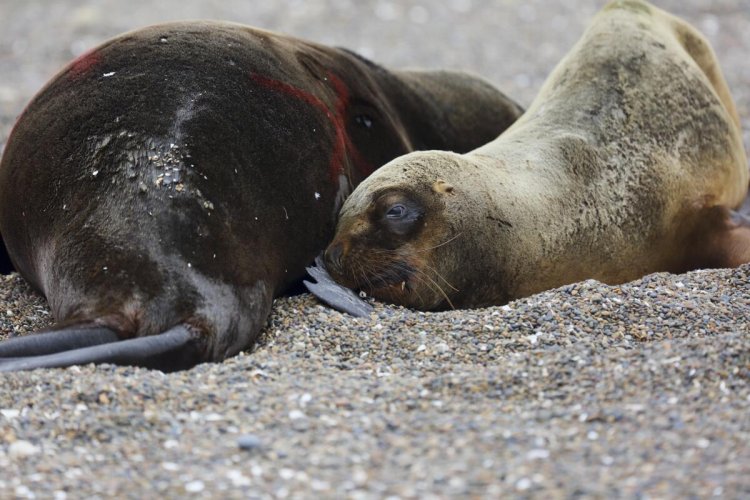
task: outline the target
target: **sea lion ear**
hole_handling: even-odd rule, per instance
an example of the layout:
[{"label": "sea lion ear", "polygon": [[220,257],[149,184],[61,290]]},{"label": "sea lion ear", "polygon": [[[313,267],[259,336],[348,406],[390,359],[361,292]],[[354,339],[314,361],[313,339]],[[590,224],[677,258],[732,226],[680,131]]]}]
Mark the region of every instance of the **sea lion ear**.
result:
[{"label": "sea lion ear", "polygon": [[449,183],[439,178],[433,185],[433,191],[439,194],[454,194],[454,187]]}]

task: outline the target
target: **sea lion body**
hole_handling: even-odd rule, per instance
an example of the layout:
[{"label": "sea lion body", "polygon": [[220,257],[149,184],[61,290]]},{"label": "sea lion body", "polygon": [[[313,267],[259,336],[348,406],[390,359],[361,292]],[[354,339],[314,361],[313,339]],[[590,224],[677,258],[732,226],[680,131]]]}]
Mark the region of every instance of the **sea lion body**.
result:
[{"label": "sea lion body", "polygon": [[330,240],[340,204],[353,187],[384,162],[415,149],[443,148],[467,151],[494,137],[520,115],[518,106],[480,79],[449,72],[389,71],[350,52],[236,24],[211,22],[188,22],[154,26],[117,37],[71,63],[36,96],[19,119],[7,143],[0,169],[0,231],[16,269],[47,297],[58,326],[93,325],[114,331],[120,340],[155,335],[182,324],[189,333],[191,348],[169,359],[157,357],[146,364],[168,369],[186,367],[201,361],[221,360],[251,346],[266,320],[273,298],[303,276],[305,267]]},{"label": "sea lion body", "polygon": [[439,152],[413,153],[392,161],[360,185],[344,205],[335,238],[326,253],[328,270],[340,283],[363,289],[380,298],[416,308],[476,307],[497,304],[589,277],[607,283],[620,283],[657,271],[679,272],[698,267],[731,266],[750,260],[750,230],[732,225],[728,209],[739,206],[748,191],[748,170],[737,113],[710,46],[700,34],[684,22],[642,1],[615,1],[603,9],[574,48],[555,69],[526,113],[499,138],[465,155]]}]

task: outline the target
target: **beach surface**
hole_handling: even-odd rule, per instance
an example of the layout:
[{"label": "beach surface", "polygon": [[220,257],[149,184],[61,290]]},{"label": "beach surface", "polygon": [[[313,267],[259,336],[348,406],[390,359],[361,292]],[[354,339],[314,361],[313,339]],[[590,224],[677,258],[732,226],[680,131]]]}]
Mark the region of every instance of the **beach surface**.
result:
[{"label": "beach surface", "polygon": [[[614,287],[587,280],[502,306],[478,310],[425,313],[379,304],[369,319],[356,319],[322,306],[308,294],[278,300],[258,347],[233,359],[172,374],[128,367],[90,366],[0,374],[0,498],[442,498],[446,497],[613,498],[747,498],[750,494],[750,265],[738,269],[698,271],[682,275],[659,274]],[[479,74],[527,106],[551,70],[577,40],[602,0],[298,1],[67,1],[1,0],[0,15],[0,149],[25,104],[66,62],[110,37],[127,30],[169,20],[207,18],[240,22],[354,50],[388,67],[459,68]],[[654,3],[690,21],[711,40],[743,121],[746,150],[750,144],[750,1],[661,0]],[[0,337],[23,334],[52,323],[46,302],[16,274],[0,278]]]}]

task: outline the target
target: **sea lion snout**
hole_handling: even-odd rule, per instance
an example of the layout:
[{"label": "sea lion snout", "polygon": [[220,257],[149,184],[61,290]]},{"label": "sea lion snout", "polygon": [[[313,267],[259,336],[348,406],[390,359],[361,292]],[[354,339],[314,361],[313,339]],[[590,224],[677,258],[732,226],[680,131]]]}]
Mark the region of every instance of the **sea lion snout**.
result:
[{"label": "sea lion snout", "polygon": [[324,256],[326,267],[331,270],[341,274],[342,264],[342,258],[348,250],[348,244],[341,241],[334,241],[325,251]]}]

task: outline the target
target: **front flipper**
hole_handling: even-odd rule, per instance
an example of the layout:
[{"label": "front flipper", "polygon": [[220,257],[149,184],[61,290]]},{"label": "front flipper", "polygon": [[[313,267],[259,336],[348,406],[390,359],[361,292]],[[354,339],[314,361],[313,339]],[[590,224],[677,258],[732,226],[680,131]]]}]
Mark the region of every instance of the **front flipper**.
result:
[{"label": "front flipper", "polygon": [[315,261],[315,265],[307,268],[308,274],[318,282],[302,281],[308,290],[319,299],[333,308],[340,311],[345,312],[356,317],[367,317],[375,309],[351,290],[335,282],[325,268],[321,258],[317,257]]},{"label": "front flipper", "polygon": [[[106,363],[154,368],[164,371],[172,371],[190,368],[201,361],[200,351],[196,336],[184,325],[179,325],[163,333],[125,340],[106,341],[97,345],[69,349],[42,355],[29,354],[34,343],[29,342],[30,350],[26,351],[13,350],[1,351],[6,358],[0,360],[0,371],[16,371],[43,368],[65,367],[91,363]],[[32,337],[57,336],[66,337],[70,330],[60,330],[42,334],[36,334]],[[66,343],[53,341],[52,342],[61,346]],[[71,337],[79,337],[80,330]],[[22,338],[5,341],[9,343]],[[103,334],[101,338],[108,339],[107,335]]]}]

